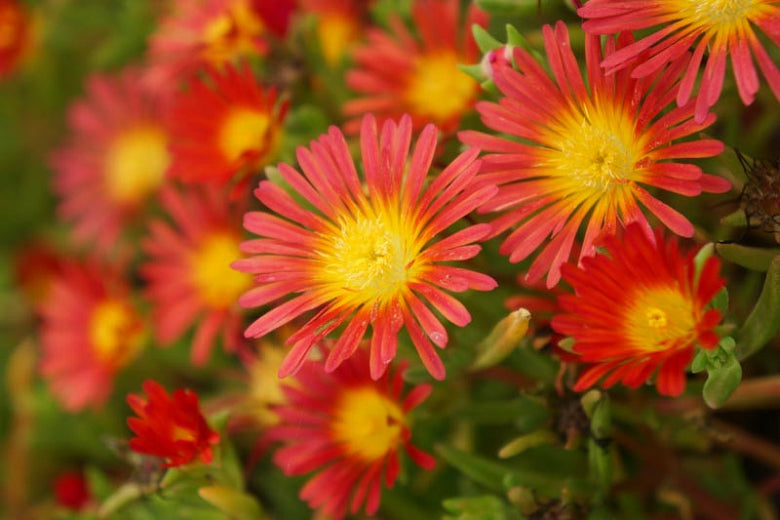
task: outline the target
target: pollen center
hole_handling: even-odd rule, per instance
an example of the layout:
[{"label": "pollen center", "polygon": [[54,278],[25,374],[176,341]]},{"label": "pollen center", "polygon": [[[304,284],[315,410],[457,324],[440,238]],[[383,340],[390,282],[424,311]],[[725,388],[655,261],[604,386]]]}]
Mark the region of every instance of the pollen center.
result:
[{"label": "pollen center", "polygon": [[235,0],[228,9],[208,23],[203,30],[202,39],[204,47],[202,51],[204,59],[216,65],[235,60],[240,56],[252,53],[256,50],[256,40],[264,28],[261,21],[254,13],[246,0]]},{"label": "pollen center", "polygon": [[226,308],[232,306],[241,294],[249,287],[251,280],[246,274],[233,270],[229,264],[240,257],[239,242],[238,238],[228,233],[214,233],[203,240],[200,246],[192,255],[190,261],[190,270],[191,280],[203,302],[214,308]]},{"label": "pollen center", "polygon": [[683,0],[680,12],[683,19],[695,20],[699,23],[708,25],[715,28],[728,27],[747,19],[751,13],[752,8],[759,2],[755,0]]},{"label": "pollen center", "polygon": [[323,13],[318,17],[316,30],[322,53],[328,64],[333,65],[338,63],[344,54],[348,45],[355,40],[358,34],[358,28],[355,21],[345,13],[334,12],[332,13]]},{"label": "pollen center", "polygon": [[330,238],[330,244],[324,257],[324,272],[331,283],[340,288],[365,296],[366,300],[373,299],[392,294],[407,281],[408,275],[403,240],[395,230],[391,229],[386,221],[380,218],[369,219],[362,216],[355,220],[346,220],[342,222],[340,231]]},{"label": "pollen center", "polygon": [[140,319],[127,302],[115,299],[108,299],[98,304],[92,312],[89,327],[89,338],[93,351],[100,362],[117,368],[126,365],[138,354],[143,342],[143,325]]},{"label": "pollen center", "polygon": [[229,161],[235,161],[241,159],[246,154],[263,150],[268,144],[268,135],[270,128],[270,121],[268,115],[264,112],[243,108],[239,108],[231,111],[227,116],[222,126],[219,136],[219,144],[222,151]]},{"label": "pollen center", "polygon": [[649,290],[639,293],[635,296],[633,305],[629,308],[626,322],[627,326],[627,335],[635,346],[641,350],[658,351],[673,348],[679,344],[690,344],[696,337],[694,309],[693,302],[675,287],[663,287]]},{"label": "pollen center", "polygon": [[334,438],[350,455],[354,455],[367,462],[377,461],[396,448],[401,441],[405,428],[405,415],[397,404],[380,393],[374,387],[359,387],[345,390],[335,406],[334,418],[331,431]]},{"label": "pollen center", "polygon": [[405,96],[411,110],[415,115],[428,117],[438,123],[443,123],[448,121],[464,112],[476,93],[476,83],[472,78],[457,68],[458,59],[454,53],[442,53],[420,57],[416,60],[415,67],[410,77]]},{"label": "pollen center", "polygon": [[622,138],[620,132],[605,125],[596,125],[584,119],[578,127],[573,128],[565,140],[561,144],[561,158],[559,166],[571,178],[579,182],[582,186],[602,191],[606,191],[616,183],[631,179],[634,165],[634,157],[630,146]]},{"label": "pollen center", "polygon": [[145,126],[124,132],[115,138],[108,150],[106,156],[105,180],[108,192],[112,199],[117,202],[130,205],[138,204],[142,201],[161,184],[170,161],[165,134],[162,130],[154,126]]}]

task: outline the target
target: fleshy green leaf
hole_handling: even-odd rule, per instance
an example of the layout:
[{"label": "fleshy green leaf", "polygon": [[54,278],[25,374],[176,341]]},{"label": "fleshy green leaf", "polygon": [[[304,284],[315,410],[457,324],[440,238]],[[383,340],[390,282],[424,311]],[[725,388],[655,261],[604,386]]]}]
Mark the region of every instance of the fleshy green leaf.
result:
[{"label": "fleshy green leaf", "polygon": [[738,386],[741,381],[742,371],[739,361],[733,356],[729,356],[727,360],[720,367],[708,370],[708,377],[703,388],[703,397],[708,406],[715,408],[722,406]]},{"label": "fleshy green leaf", "polygon": [[768,269],[763,289],[755,306],[736,336],[737,347],[737,357],[742,360],[758,351],[780,331],[780,255],[774,258]]},{"label": "fleshy green leaf", "polygon": [[739,244],[718,244],[716,249],[719,255],[726,260],[751,270],[760,271],[767,271],[773,259],[780,256],[780,249],[770,249],[744,246]]}]

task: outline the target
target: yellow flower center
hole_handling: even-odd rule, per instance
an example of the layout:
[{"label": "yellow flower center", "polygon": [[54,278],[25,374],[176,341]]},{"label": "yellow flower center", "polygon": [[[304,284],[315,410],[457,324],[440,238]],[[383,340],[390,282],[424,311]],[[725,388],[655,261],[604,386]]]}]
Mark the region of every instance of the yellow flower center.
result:
[{"label": "yellow flower center", "polygon": [[202,39],[204,46],[202,52],[205,59],[216,65],[220,65],[226,62],[235,61],[238,57],[251,54],[256,52],[256,38],[263,32],[263,25],[261,20],[253,11],[250,4],[247,0],[235,0],[226,11],[206,25],[202,34]]},{"label": "yellow flower center", "polygon": [[324,238],[327,245],[323,249],[321,275],[327,284],[343,294],[363,302],[391,297],[405,285],[412,275],[409,265],[414,253],[407,247],[404,239],[397,226],[393,226],[387,216],[370,218],[361,215],[355,219],[343,219],[337,232]]},{"label": "yellow flower center", "polygon": [[755,9],[763,0],[678,0],[670,5],[671,12],[679,14],[680,19],[688,20],[697,25],[704,25],[716,29],[723,29],[730,30],[757,13]]},{"label": "yellow flower center", "polygon": [[318,17],[316,27],[317,33],[322,53],[328,64],[333,65],[338,63],[344,54],[347,47],[354,41],[358,34],[358,30],[355,20],[347,15],[342,13],[335,12],[333,13],[324,13]]},{"label": "yellow flower center", "polygon": [[396,403],[380,393],[373,387],[368,386],[345,390],[336,404],[332,429],[333,438],[350,454],[358,457],[366,462],[375,462],[397,448],[401,441],[406,424],[404,413]]},{"label": "yellow flower center", "polygon": [[[258,344],[258,358],[249,366],[250,380],[250,388],[247,396],[246,407],[252,418],[261,426],[267,426],[278,423],[279,419],[272,407],[286,402],[281,382],[277,374],[286,354],[286,348],[272,341],[263,341]],[[295,379],[289,378],[284,381],[285,385],[295,384]]]},{"label": "yellow flower center", "polygon": [[214,233],[204,239],[201,245],[192,255],[190,261],[190,269],[191,281],[198,292],[203,302],[214,308],[226,308],[232,306],[240,295],[249,287],[251,279],[248,275],[234,270],[230,267],[231,263],[240,257],[239,242],[238,238],[228,233]]},{"label": "yellow flower center", "polygon": [[266,112],[244,108],[236,108],[230,112],[223,123],[219,136],[219,146],[226,158],[231,162],[239,160],[246,152],[260,151],[269,146],[272,136],[267,135],[272,131],[270,118]]},{"label": "yellow flower center", "polygon": [[560,142],[560,151],[556,166],[562,171],[563,175],[570,178],[585,188],[606,191],[616,183],[631,179],[635,162],[630,137],[634,134],[625,131],[604,118],[597,118],[591,122],[583,118],[579,125],[573,125],[567,129],[565,136]]},{"label": "yellow flower center", "polygon": [[102,363],[118,368],[124,366],[135,358],[143,345],[145,335],[143,325],[140,318],[126,301],[115,299],[107,299],[96,306],[91,315],[88,332],[91,346],[98,359]]},{"label": "yellow flower center", "polygon": [[427,117],[438,123],[444,123],[463,113],[467,108],[475,94],[477,85],[473,79],[457,68],[458,58],[452,53],[442,53],[419,57],[416,62],[415,69],[411,75],[407,86],[405,96],[411,110],[415,115]]},{"label": "yellow flower center", "polygon": [[123,204],[134,205],[142,201],[161,184],[170,162],[165,132],[155,126],[144,126],[123,132],[114,139],[107,152],[105,160],[105,179],[108,195],[115,201]]},{"label": "yellow flower center", "polygon": [[626,317],[626,332],[628,337],[638,349],[650,351],[659,351],[674,347],[675,345],[686,346],[692,344],[696,337],[696,320],[693,302],[676,287],[667,286],[650,289],[640,293],[635,296],[633,305],[628,309]]}]

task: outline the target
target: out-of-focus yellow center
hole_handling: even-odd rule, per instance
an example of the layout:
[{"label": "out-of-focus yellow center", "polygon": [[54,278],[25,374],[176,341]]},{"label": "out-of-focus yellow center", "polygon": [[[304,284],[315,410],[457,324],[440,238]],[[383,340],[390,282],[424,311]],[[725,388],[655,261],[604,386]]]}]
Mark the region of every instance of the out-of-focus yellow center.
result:
[{"label": "out-of-focus yellow center", "polygon": [[254,12],[249,1],[245,0],[234,0],[225,11],[211,21],[204,27],[202,35],[203,46],[202,53],[206,60],[216,65],[221,65],[227,62],[231,62],[242,56],[253,54],[257,52],[256,39],[264,30],[262,21]]},{"label": "out-of-focus yellow center", "polygon": [[316,27],[317,35],[323,55],[329,65],[338,64],[344,55],[347,48],[356,38],[358,34],[358,27],[355,19],[346,13],[336,12],[330,12],[319,15]]},{"label": "out-of-focus yellow center", "polygon": [[415,68],[409,79],[406,89],[405,98],[413,114],[429,118],[438,123],[445,123],[462,114],[468,107],[475,95],[477,84],[472,78],[457,68],[458,58],[454,53],[440,53],[419,57],[416,62]]},{"label": "out-of-focus yellow center", "polygon": [[620,127],[620,123],[599,117],[588,120],[583,118],[579,125],[569,127],[566,135],[560,138],[560,153],[555,164],[563,175],[582,187],[603,192],[607,191],[616,184],[632,179],[635,161],[632,145],[633,134]]},{"label": "out-of-focus yellow center", "polygon": [[335,440],[350,454],[358,457],[367,462],[373,462],[379,460],[392,451],[402,442],[406,425],[404,412],[396,403],[377,391],[374,387],[367,386],[345,389],[336,405],[332,426],[332,434]]},{"label": "out-of-focus yellow center", "polygon": [[223,122],[219,137],[219,145],[226,158],[231,162],[239,160],[245,154],[249,152],[262,152],[272,146],[273,137],[268,134],[273,131],[268,113],[260,111],[242,108],[238,108],[231,111]]},{"label": "out-of-focus yellow center", "polygon": [[170,162],[165,133],[158,126],[143,126],[120,133],[110,145],[105,158],[105,181],[108,194],[113,201],[124,204],[133,205],[140,203],[161,184]]},{"label": "out-of-focus yellow center", "polygon": [[145,335],[142,321],[127,301],[115,299],[107,299],[96,306],[91,315],[88,332],[90,341],[93,351],[100,362],[118,368],[124,366],[137,356],[143,344]]},{"label": "out-of-focus yellow center", "polygon": [[417,252],[411,251],[397,225],[393,225],[387,216],[368,217],[361,215],[355,219],[349,218],[342,219],[339,230],[328,236],[323,237],[327,245],[320,251],[321,261],[320,275],[327,284],[343,298],[364,302],[388,298],[398,293],[414,275],[410,264]]},{"label": "out-of-focus yellow center", "polygon": [[632,343],[642,350],[653,351],[659,351],[676,346],[689,346],[696,338],[696,323],[694,303],[676,287],[666,286],[650,289],[636,294],[625,316],[626,332]]},{"label": "out-of-focus yellow center", "polygon": [[[278,423],[279,419],[271,407],[284,403],[285,399],[281,381],[278,376],[278,372],[286,354],[286,349],[272,341],[261,341],[258,345],[258,358],[249,366],[250,382],[250,387],[247,397],[246,406],[254,421],[261,426],[267,426]],[[285,385],[295,384],[295,379],[289,378],[284,381]]]},{"label": "out-of-focus yellow center", "polygon": [[191,280],[203,302],[214,308],[226,308],[232,306],[241,294],[249,287],[251,279],[247,274],[235,271],[229,265],[240,257],[239,238],[228,233],[214,233],[203,240],[199,248],[194,251],[190,259],[190,272]]},{"label": "out-of-focus yellow center", "polygon": [[7,5],[0,6],[0,50],[10,48],[18,42],[22,32],[22,25],[24,21],[22,14],[13,4]]},{"label": "out-of-focus yellow center", "polygon": [[703,26],[713,29],[730,31],[742,26],[748,19],[759,14],[764,8],[768,8],[770,3],[763,0],[673,0],[667,8],[676,17],[698,26]]},{"label": "out-of-focus yellow center", "polygon": [[175,424],[171,433],[170,438],[175,442],[179,441],[190,442],[197,440],[197,432],[191,428],[186,428]]}]

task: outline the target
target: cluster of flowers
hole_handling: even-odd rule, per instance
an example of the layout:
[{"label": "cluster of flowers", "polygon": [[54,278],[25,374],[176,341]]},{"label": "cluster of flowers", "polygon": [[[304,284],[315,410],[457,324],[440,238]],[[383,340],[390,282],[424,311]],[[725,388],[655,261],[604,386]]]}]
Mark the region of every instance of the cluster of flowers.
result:
[{"label": "cluster of flowers", "polygon": [[[715,330],[723,316],[709,303],[725,285],[717,257],[694,264],[695,249],[681,250],[675,236],[694,237],[694,224],[661,198],[668,192],[688,197],[731,190],[728,180],[706,173],[688,160],[718,156],[725,144],[698,134],[713,124],[729,56],[741,101],[752,104],[760,84],[753,58],[773,93],[780,99],[780,71],[768,56],[754,30],[780,44],[780,4],[771,0],[746,2],[634,1],[591,0],[577,10],[584,30],[584,75],[563,21],[543,28],[544,62],[522,46],[501,46],[482,57],[470,32],[473,25],[488,27],[488,15],[473,6],[463,11],[459,0],[412,0],[410,24],[391,15],[388,29],[370,25],[368,0],[207,0],[172,2],[150,38],[144,62],[113,74],[96,74],[86,79],[84,96],[68,109],[69,137],[50,157],[59,216],[69,226],[74,247],[89,250],[85,259],[32,251],[19,262],[20,279],[30,290],[40,315],[41,373],[65,409],[101,408],[110,396],[115,375],[134,361],[148,344],[169,345],[191,336],[191,364],[204,366],[217,342],[241,359],[259,362],[250,339],[279,335],[290,349],[274,363],[283,383],[263,438],[278,445],[273,461],[289,476],[317,472],[300,491],[301,499],[335,519],[363,508],[370,515],[379,509],[381,488],[397,481],[400,447],[422,468],[432,468],[435,459],[412,445],[410,413],[433,389],[426,383],[403,392],[404,366],[393,367],[400,344],[412,346],[433,379],[446,379],[445,365],[436,351],[449,345],[448,322],[462,328],[471,321],[470,311],[452,293],[493,290],[498,282],[475,269],[482,242],[506,233],[498,251],[514,263],[531,259],[522,281],[553,290],[550,325],[557,335],[574,338],[565,359],[585,365],[573,390],[621,383],[634,389],[652,379],[659,393],[674,397],[684,392],[686,371],[697,348],[712,349],[721,341]],[[256,177],[278,157],[292,100],[283,82],[256,73],[256,63],[269,57],[301,16],[314,16],[324,63],[352,62],[345,83],[356,95],[340,108],[343,122],[294,152],[298,167],[280,163],[258,182]],[[193,391],[178,389],[171,395],[151,379],[142,385],[147,397],[130,394],[132,450],[161,457],[165,467],[210,461],[221,436],[208,425]],[[28,37],[21,5],[0,0],[0,74],[14,69]],[[480,85],[457,66],[481,61],[483,73],[499,89],[497,101],[479,101]],[[476,110],[487,131],[461,130],[461,120]],[[259,386],[278,387],[277,377],[266,370]],[[451,161],[438,142],[462,147]],[[657,29],[636,42],[631,30]],[[261,308],[247,327],[243,320],[253,308]],[[259,360],[276,358],[260,344]]]}]

